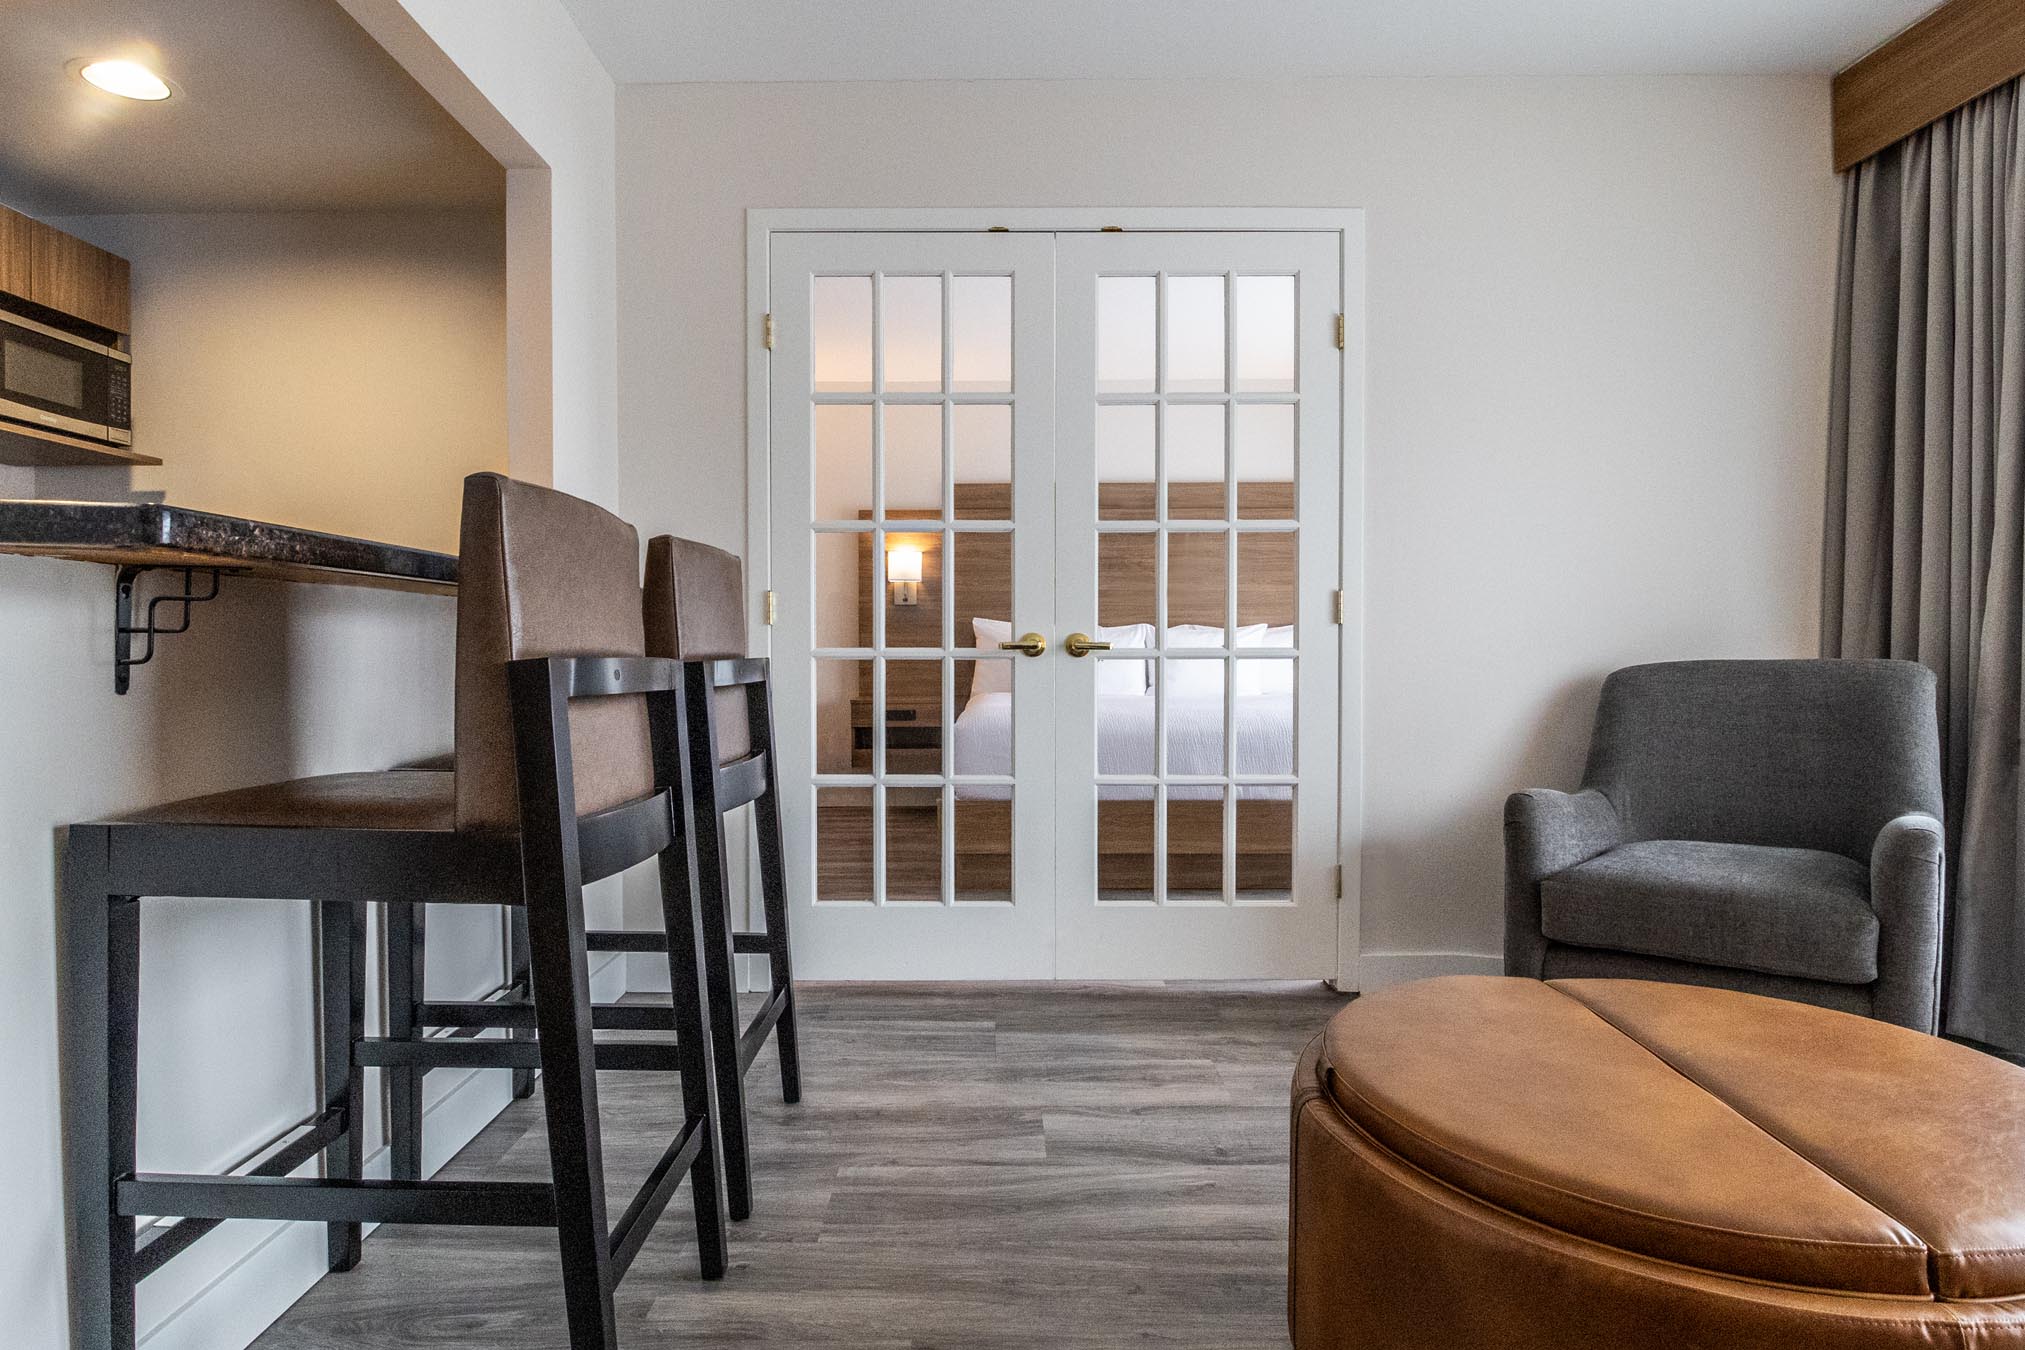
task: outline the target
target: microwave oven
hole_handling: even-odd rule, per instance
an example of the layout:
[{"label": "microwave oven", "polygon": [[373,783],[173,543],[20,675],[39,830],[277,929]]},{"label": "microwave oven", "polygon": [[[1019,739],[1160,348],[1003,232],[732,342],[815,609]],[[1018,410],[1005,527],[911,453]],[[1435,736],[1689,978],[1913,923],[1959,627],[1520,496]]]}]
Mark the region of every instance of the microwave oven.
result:
[{"label": "microwave oven", "polygon": [[107,445],[127,447],[132,443],[130,396],[131,356],[113,347],[81,337],[18,314],[0,311],[0,426],[11,420]]}]

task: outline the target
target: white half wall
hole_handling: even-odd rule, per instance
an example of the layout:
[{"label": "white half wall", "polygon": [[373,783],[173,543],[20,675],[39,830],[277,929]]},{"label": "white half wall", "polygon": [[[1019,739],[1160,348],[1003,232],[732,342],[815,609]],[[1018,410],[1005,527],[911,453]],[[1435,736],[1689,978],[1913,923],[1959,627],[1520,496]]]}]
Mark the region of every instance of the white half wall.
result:
[{"label": "white half wall", "polygon": [[1302,206],[1365,208],[1368,232],[1367,520],[1348,546],[1365,550],[1366,663],[1362,944],[1373,973],[1481,967],[1501,949],[1500,801],[1514,787],[1575,782],[1601,677],[1621,664],[1682,656],[1804,656],[1814,641],[1837,200],[1826,78],[1673,77],[1232,82],[962,82],[622,86],[619,92],[620,503],[645,533],[673,531],[736,550],[745,544],[745,214],[749,207]]}]

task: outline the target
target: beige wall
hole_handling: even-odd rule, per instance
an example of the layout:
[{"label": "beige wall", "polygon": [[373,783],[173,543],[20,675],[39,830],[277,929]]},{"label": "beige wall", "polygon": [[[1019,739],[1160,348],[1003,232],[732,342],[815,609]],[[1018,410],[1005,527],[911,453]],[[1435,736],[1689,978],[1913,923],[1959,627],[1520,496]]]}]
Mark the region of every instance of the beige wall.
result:
[{"label": "beige wall", "polygon": [[1601,676],[1626,662],[1684,656],[1806,654],[1813,645],[1836,196],[1828,165],[1828,81],[1817,78],[1368,79],[1225,84],[1169,81],[624,86],[619,97],[621,503],[646,532],[672,529],[732,548],[744,543],[744,209],[801,206],[1358,206],[1368,212],[1367,518],[1349,542],[1366,560],[1364,817],[1363,938],[1367,983],[1443,968],[1483,968],[1500,947],[1500,800],[1512,787],[1574,782]]},{"label": "beige wall", "polygon": [[[163,494],[179,505],[455,552],[462,476],[506,467],[504,232],[498,211],[410,214],[293,213],[266,215],[114,216],[56,222],[130,259],[134,275],[136,448],[166,461],[161,467],[132,470],[132,489]],[[111,474],[41,476],[68,491],[117,487]]]}]

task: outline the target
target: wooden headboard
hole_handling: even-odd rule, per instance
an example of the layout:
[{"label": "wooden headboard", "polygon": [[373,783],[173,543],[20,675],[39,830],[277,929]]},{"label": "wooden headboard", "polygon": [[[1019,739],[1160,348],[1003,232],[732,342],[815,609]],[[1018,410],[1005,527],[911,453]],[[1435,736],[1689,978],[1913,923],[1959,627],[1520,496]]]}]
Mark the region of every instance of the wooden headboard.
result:
[{"label": "wooden headboard", "polygon": [[[858,536],[858,643],[872,646],[872,604],[885,604],[887,646],[940,647],[944,564],[941,533],[906,534],[890,530],[887,542],[919,546],[923,562],[918,606],[892,606],[873,556],[873,535]],[[955,645],[970,646],[968,621],[975,616],[1007,620],[1020,632],[1034,622],[1011,611],[1011,535],[958,532],[954,537]],[[1296,534],[1263,532],[1242,534],[1238,542],[1238,624],[1292,624],[1296,606]],[[1226,553],[1223,533],[1169,532],[1168,623],[1220,626],[1225,620]],[[1106,626],[1155,621],[1156,545],[1153,534],[1117,533],[1101,536],[1097,579],[1097,622]],[[925,717],[940,716],[940,672],[932,662],[893,662],[887,666],[888,703],[922,705]],[[1292,519],[1295,487],[1291,482],[1247,482],[1239,485],[1240,512],[1247,518]],[[1004,520],[1010,517],[1010,487],[1003,483],[959,483],[953,488],[959,518]],[[1100,512],[1111,519],[1152,516],[1153,483],[1103,483],[1099,490]],[[1170,483],[1170,516],[1222,518],[1223,483]],[[958,663],[954,688],[959,706],[968,699],[972,662]],[[870,700],[870,663],[860,663],[859,698]],[[888,519],[930,519],[940,512],[894,510]]]}]

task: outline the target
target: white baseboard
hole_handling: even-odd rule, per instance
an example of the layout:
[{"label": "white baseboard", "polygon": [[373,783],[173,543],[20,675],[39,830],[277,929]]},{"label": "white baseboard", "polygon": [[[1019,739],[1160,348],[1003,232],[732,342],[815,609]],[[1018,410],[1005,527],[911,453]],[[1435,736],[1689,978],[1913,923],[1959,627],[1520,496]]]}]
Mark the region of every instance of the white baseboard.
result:
[{"label": "white baseboard", "polygon": [[1358,991],[1367,992],[1420,979],[1456,974],[1495,975],[1503,972],[1502,955],[1459,952],[1367,952],[1360,953],[1357,965]]},{"label": "white baseboard", "polygon": [[[222,1226],[141,1285],[139,1345],[149,1350],[243,1350],[328,1272],[325,1231],[321,1223],[240,1223]],[[509,1070],[468,1070],[425,1109],[424,1175],[435,1172],[464,1147],[511,1102]],[[622,954],[613,953],[590,973],[594,1000],[613,1001],[624,993],[626,969]],[[383,1146],[364,1161],[365,1176],[383,1179],[390,1173],[390,1152]],[[316,1176],[314,1162],[294,1175]],[[374,1259],[370,1245],[364,1259]]]}]

